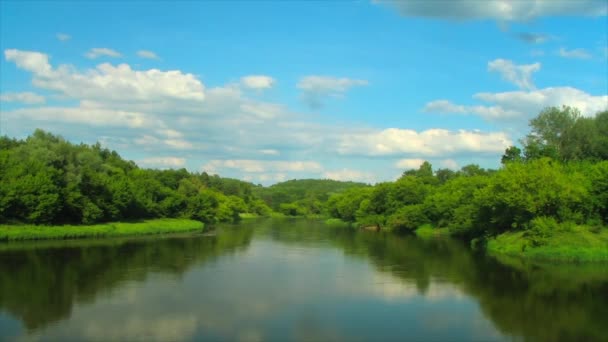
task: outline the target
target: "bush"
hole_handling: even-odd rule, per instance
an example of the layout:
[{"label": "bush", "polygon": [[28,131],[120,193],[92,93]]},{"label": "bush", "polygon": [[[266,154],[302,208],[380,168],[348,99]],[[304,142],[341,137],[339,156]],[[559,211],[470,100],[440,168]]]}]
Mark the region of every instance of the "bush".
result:
[{"label": "bush", "polygon": [[396,231],[413,231],[422,225],[430,222],[423,209],[423,205],[419,204],[409,205],[401,208],[395,213],[389,217],[388,222],[388,227]]}]

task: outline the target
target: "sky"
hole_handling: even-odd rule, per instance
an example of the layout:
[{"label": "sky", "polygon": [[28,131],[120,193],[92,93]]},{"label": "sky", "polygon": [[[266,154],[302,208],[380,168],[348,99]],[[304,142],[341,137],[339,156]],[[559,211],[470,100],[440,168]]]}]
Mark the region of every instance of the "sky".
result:
[{"label": "sky", "polygon": [[99,143],[146,168],[180,168],[232,177],[266,185],[290,179],[323,178],[372,183],[397,179],[405,169],[417,168],[425,159],[436,168],[458,169],[472,163],[488,168],[498,168],[503,151],[528,133],[528,121],[548,106],[574,105],[586,117],[608,108],[608,2],[604,0],[561,0],[511,1],[507,0],[399,1],[228,1],[40,2],[1,0],[0,11],[0,134],[23,139],[39,127],[75,143]]}]

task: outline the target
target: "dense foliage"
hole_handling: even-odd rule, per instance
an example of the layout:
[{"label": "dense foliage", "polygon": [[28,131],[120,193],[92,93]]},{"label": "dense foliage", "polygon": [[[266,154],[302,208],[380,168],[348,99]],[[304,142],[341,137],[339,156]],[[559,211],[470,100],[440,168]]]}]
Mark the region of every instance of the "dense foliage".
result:
[{"label": "dense foliage", "polygon": [[324,204],[332,194],[339,193],[351,189],[359,189],[366,186],[365,184],[352,182],[344,182],[332,180],[306,179],[301,180],[291,180],[273,185],[268,187],[257,187],[253,189],[253,193],[260,198],[274,210],[283,214],[290,216],[304,216],[319,215],[324,212]]},{"label": "dense foliage", "polygon": [[438,170],[433,172],[431,164],[426,162],[417,170],[408,170],[395,182],[381,183],[366,189],[355,189],[331,196],[327,202],[327,213],[332,217],[355,223],[356,226],[377,225],[397,231],[412,231],[427,223],[437,228],[447,228],[452,234],[472,238],[494,236],[507,232],[524,232],[523,236],[534,246],[543,245],[555,232],[570,231],[576,226],[585,226],[591,231],[599,232],[608,222],[608,112],[602,112],[591,118],[581,117],[577,110],[567,107],[546,109],[530,122],[531,133],[522,140],[523,150],[514,146],[507,149],[502,159],[503,167],[498,170],[485,170],[476,165],[465,166],[460,171]]},{"label": "dense foliage", "polygon": [[265,214],[271,211],[266,204],[252,195],[252,184],[233,179],[222,178],[204,173],[190,173],[184,169],[168,170],[141,169],[135,163],[123,159],[115,152],[103,148],[98,144],[91,146],[83,144],[75,145],[49,133],[39,130],[23,141],[0,137],[0,222],[43,223],[47,224],[82,223],[87,224],[102,222],[151,218],[173,217],[190,218],[205,222],[232,221],[238,218],[238,214],[245,212]]}]

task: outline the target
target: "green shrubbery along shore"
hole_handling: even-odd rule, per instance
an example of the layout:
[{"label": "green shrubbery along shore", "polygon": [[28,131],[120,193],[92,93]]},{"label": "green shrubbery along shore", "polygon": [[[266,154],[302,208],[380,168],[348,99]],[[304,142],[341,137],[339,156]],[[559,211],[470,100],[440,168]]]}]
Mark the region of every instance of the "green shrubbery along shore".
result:
[{"label": "green shrubbery along shore", "polygon": [[98,237],[111,237],[174,233],[200,231],[204,230],[204,224],[198,221],[186,219],[154,219],[131,223],[123,222],[109,223],[90,225],[66,225],[56,226],[34,225],[0,225],[0,241],[34,240],[43,239],[68,239]]}]

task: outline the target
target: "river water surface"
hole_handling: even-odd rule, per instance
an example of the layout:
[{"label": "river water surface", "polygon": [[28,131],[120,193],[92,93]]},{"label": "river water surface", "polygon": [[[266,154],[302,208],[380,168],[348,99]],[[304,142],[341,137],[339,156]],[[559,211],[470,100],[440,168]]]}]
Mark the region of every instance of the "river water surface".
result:
[{"label": "river water surface", "polygon": [[215,233],[146,238],[15,243],[0,244],[0,340],[108,340],[175,341],[183,340],[240,341],[404,341],[500,341],[504,340],[573,341],[608,341],[608,266],[604,264],[588,265],[528,264],[515,260],[497,260],[473,253],[461,242],[444,239],[423,240],[408,236],[370,232],[353,232],[328,228],[320,222],[303,220],[264,220],[217,228]]}]

